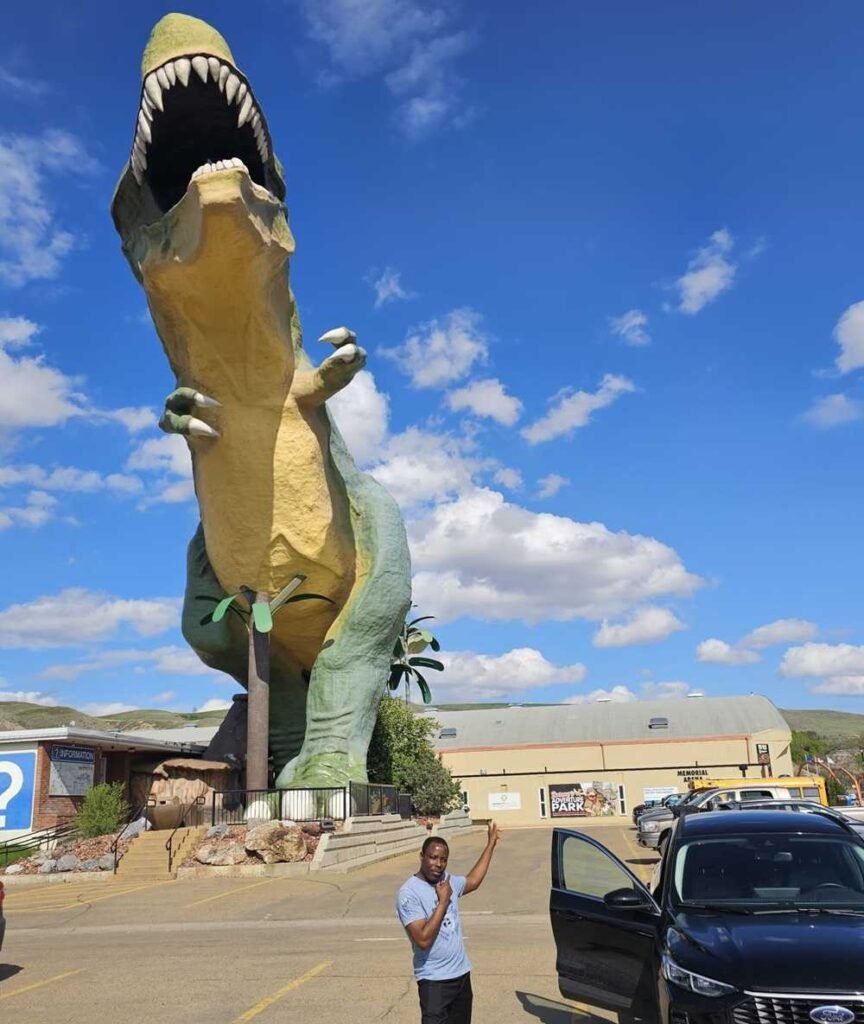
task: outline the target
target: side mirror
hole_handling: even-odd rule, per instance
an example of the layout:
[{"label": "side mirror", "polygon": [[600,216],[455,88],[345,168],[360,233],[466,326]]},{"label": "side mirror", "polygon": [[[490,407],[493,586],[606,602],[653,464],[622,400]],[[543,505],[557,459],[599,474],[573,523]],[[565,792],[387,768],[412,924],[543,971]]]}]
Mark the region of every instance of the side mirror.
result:
[{"label": "side mirror", "polygon": [[642,893],[632,888],[622,888],[607,893],[604,897],[604,903],[607,908],[627,910],[644,909],[650,909],[651,905]]}]

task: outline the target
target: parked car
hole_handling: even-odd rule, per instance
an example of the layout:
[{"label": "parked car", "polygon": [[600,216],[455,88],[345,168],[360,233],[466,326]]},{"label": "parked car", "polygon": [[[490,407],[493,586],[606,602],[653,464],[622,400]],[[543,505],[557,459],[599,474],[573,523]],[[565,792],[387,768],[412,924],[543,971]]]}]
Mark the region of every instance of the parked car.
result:
[{"label": "parked car", "polygon": [[692,790],[686,798],[672,807],[663,807],[652,809],[641,816],[638,823],[638,843],[647,848],[655,849],[659,848],[676,817],[688,814],[695,810],[715,809],[723,803],[747,800],[759,800],[790,799],[790,794],[784,787],[754,783],[749,783],[733,788]]},{"label": "parked car", "polygon": [[638,824],[638,820],[641,815],[647,811],[662,806],[669,807],[675,805],[685,798],[686,793],[672,793],[658,800],[647,800],[645,803],[636,805],[632,811],[632,819],[634,824]]},{"label": "parked car", "polygon": [[550,911],[560,992],[566,997],[657,1024],[760,1024],[767,1022],[850,1024],[862,1020],[861,948],[864,941],[864,844],[847,824],[824,814],[741,810],[686,815],[676,821],[653,893],[605,847],[587,834],[556,828],[553,833]]},{"label": "parked car", "polygon": [[731,805],[734,809],[749,810],[783,810],[801,813],[821,814],[832,819],[844,822],[864,840],[864,821],[846,814],[842,808],[830,808],[816,802],[792,798],[788,800],[754,801],[749,801]]},{"label": "parked car", "polygon": [[5,919],[3,911],[3,904],[5,897],[5,888],[3,882],[0,880],[0,950],[2,950],[3,941],[5,933]]}]

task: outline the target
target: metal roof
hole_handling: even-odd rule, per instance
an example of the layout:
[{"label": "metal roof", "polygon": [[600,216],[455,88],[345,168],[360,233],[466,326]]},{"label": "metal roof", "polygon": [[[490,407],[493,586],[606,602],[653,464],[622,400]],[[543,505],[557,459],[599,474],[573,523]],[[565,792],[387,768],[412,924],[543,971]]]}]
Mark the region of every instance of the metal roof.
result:
[{"label": "metal roof", "polygon": [[[122,749],[164,752],[191,753],[204,752],[210,737],[198,735],[193,742],[178,734],[187,730],[164,730],[162,735],[155,736],[145,731],[135,733],[118,731],[105,731],[64,726],[39,729],[28,729],[0,731],[0,746],[47,741],[75,743],[86,746],[97,746],[104,749]],[[176,735],[167,738],[170,731]]]},{"label": "metal roof", "polygon": [[758,695],[733,697],[670,699],[542,706],[512,705],[503,707],[454,710],[425,709],[421,716],[436,720],[440,727],[433,741],[437,750],[535,745],[618,742],[622,741],[643,742],[655,740],[748,735],[765,730],[789,730],[788,724],[770,700]]}]

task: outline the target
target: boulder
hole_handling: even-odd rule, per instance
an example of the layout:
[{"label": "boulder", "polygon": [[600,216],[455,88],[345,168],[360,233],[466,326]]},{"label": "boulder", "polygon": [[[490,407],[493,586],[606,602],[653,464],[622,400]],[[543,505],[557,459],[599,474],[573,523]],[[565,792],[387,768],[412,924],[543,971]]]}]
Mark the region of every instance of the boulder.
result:
[{"label": "boulder", "polygon": [[53,859],[48,859],[38,866],[37,872],[45,874],[54,872],[56,869],[57,861]]},{"label": "boulder", "polygon": [[298,827],[287,828],[280,822],[267,822],[249,829],[245,842],[246,850],[257,854],[265,863],[288,862],[296,862],[304,860],[306,855],[306,848],[301,831]]},{"label": "boulder", "polygon": [[300,827],[303,833],[312,836],[320,836],[322,833],[322,828],[320,822],[305,822]]},{"label": "boulder", "polygon": [[24,872],[24,864],[16,863],[9,866],[5,869],[5,875],[11,875],[18,874]]},{"label": "boulder", "polygon": [[100,858],[89,858],[80,862],[80,870],[85,871],[96,871],[100,870]]},{"label": "boulder", "polygon": [[235,865],[243,862],[246,858],[246,852],[243,846],[237,842],[226,846],[220,846],[213,844],[203,844],[196,853],[195,858],[199,863],[216,866]]},{"label": "boulder", "polygon": [[114,867],[114,855],[109,853],[98,858],[98,864],[99,870],[109,870],[113,871]]},{"label": "boulder", "polygon": [[226,824],[220,824],[210,827],[206,834],[206,838],[210,839],[213,838],[219,838],[227,834],[230,826]]},{"label": "boulder", "polygon": [[67,854],[60,857],[56,863],[56,871],[63,872],[73,871],[77,869],[79,862],[77,857],[71,854]]},{"label": "boulder", "polygon": [[123,839],[130,839],[135,838],[152,827],[149,821],[145,817],[141,817],[128,824],[122,834]]}]

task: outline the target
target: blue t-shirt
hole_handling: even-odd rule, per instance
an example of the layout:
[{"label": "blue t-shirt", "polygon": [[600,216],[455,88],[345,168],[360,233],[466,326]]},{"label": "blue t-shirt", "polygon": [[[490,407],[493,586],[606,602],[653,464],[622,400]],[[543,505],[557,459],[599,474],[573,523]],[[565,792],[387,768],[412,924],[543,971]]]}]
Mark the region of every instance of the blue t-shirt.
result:
[{"label": "blue t-shirt", "polygon": [[[471,970],[471,965],[466,954],[458,908],[458,899],[464,892],[466,880],[464,876],[448,875],[452,891],[451,900],[434,943],[428,950],[422,950],[412,942],[414,973],[417,980],[447,980],[460,977]],[[426,920],[432,916],[438,902],[435,885],[412,875],[402,886],[397,895],[396,906],[397,914],[403,926],[419,920]]]}]

